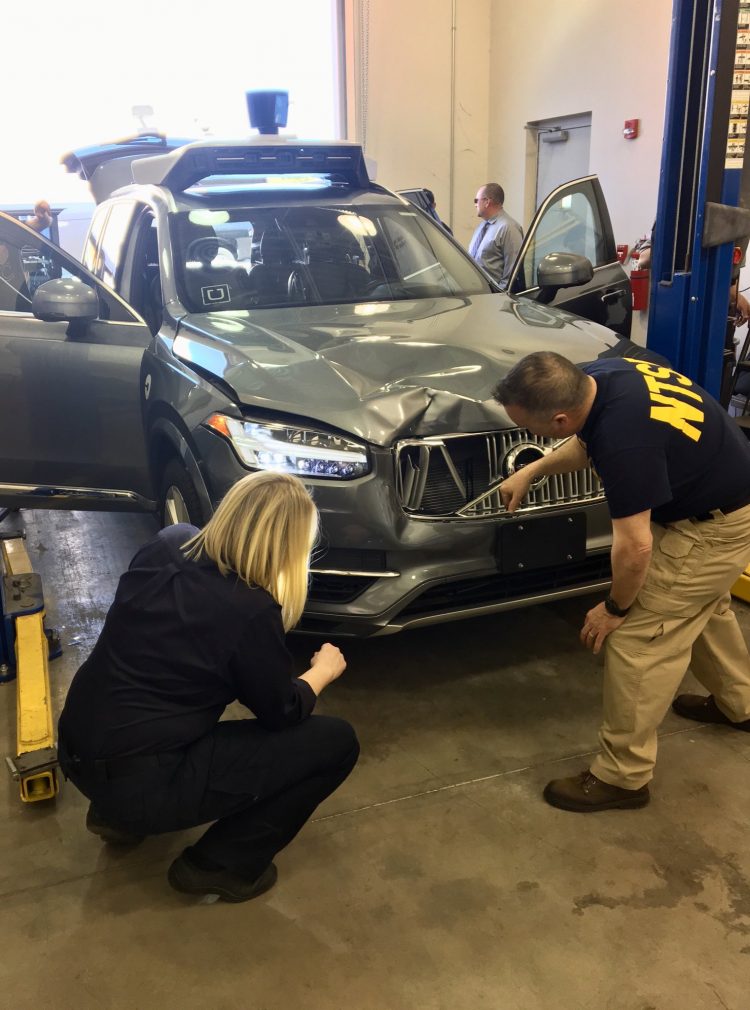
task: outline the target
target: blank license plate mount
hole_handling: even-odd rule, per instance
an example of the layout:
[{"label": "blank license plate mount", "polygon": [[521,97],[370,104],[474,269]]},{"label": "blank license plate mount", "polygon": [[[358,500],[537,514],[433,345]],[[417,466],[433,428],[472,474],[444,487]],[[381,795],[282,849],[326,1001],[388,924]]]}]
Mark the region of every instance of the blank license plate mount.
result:
[{"label": "blank license plate mount", "polygon": [[506,574],[562,565],[584,560],[586,555],[586,517],[583,512],[570,514],[525,519],[500,524],[496,544],[496,560],[499,572]]}]

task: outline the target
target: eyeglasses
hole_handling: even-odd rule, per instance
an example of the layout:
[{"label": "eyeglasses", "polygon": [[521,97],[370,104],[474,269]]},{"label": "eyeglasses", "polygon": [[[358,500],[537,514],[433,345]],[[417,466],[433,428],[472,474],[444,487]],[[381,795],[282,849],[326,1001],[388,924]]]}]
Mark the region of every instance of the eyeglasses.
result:
[{"label": "eyeglasses", "polygon": [[481,201],[486,201],[487,199],[486,197],[478,198],[475,197],[473,202],[476,204]]}]

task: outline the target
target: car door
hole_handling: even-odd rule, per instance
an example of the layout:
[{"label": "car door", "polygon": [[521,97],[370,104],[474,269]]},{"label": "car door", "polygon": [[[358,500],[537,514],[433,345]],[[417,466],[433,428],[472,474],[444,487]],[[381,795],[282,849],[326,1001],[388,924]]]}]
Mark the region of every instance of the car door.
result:
[{"label": "car door", "polygon": [[586,284],[558,290],[551,304],[608,327],[629,338],[632,316],[632,300],[629,279],[617,257],[615,241],[608,211],[597,176],[589,176],[558,187],[542,202],[525,237],[510,279],[509,290],[515,295],[535,300],[540,297],[537,273],[539,263],[549,253],[569,252],[585,256],[593,265],[593,279]]},{"label": "car door", "polygon": [[[142,319],[118,296],[61,249],[7,215],[0,213],[0,476],[0,506],[148,510],[154,506],[143,425],[144,354],[152,336]],[[75,277],[96,291],[100,317],[85,323],[43,322],[32,313],[33,292],[47,280]]]}]

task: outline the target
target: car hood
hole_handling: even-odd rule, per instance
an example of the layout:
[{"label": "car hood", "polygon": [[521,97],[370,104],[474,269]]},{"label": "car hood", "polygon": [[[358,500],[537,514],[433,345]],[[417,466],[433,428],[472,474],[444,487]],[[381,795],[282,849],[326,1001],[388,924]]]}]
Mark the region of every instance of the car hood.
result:
[{"label": "car hood", "polygon": [[253,406],[323,423],[379,445],[390,445],[395,439],[498,429],[511,424],[505,412],[492,398],[493,386],[525,355],[536,350],[553,349],[579,364],[612,353],[620,338],[608,329],[553,308],[499,294],[469,297],[196,314],[182,317],[173,349],[178,357],[209,378],[214,376],[251,415]]}]

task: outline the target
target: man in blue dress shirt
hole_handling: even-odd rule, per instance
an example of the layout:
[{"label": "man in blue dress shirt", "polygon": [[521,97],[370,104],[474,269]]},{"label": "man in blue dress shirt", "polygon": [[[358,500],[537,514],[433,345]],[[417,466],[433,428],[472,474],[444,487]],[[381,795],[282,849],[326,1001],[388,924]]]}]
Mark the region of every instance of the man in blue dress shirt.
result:
[{"label": "man in blue dress shirt", "polygon": [[472,257],[497,283],[502,291],[507,289],[512,268],[521,246],[523,234],[521,227],[504,209],[504,190],[498,183],[487,183],[479,189],[474,199],[477,215],[482,221],[476,229],[469,246],[469,252]]}]

